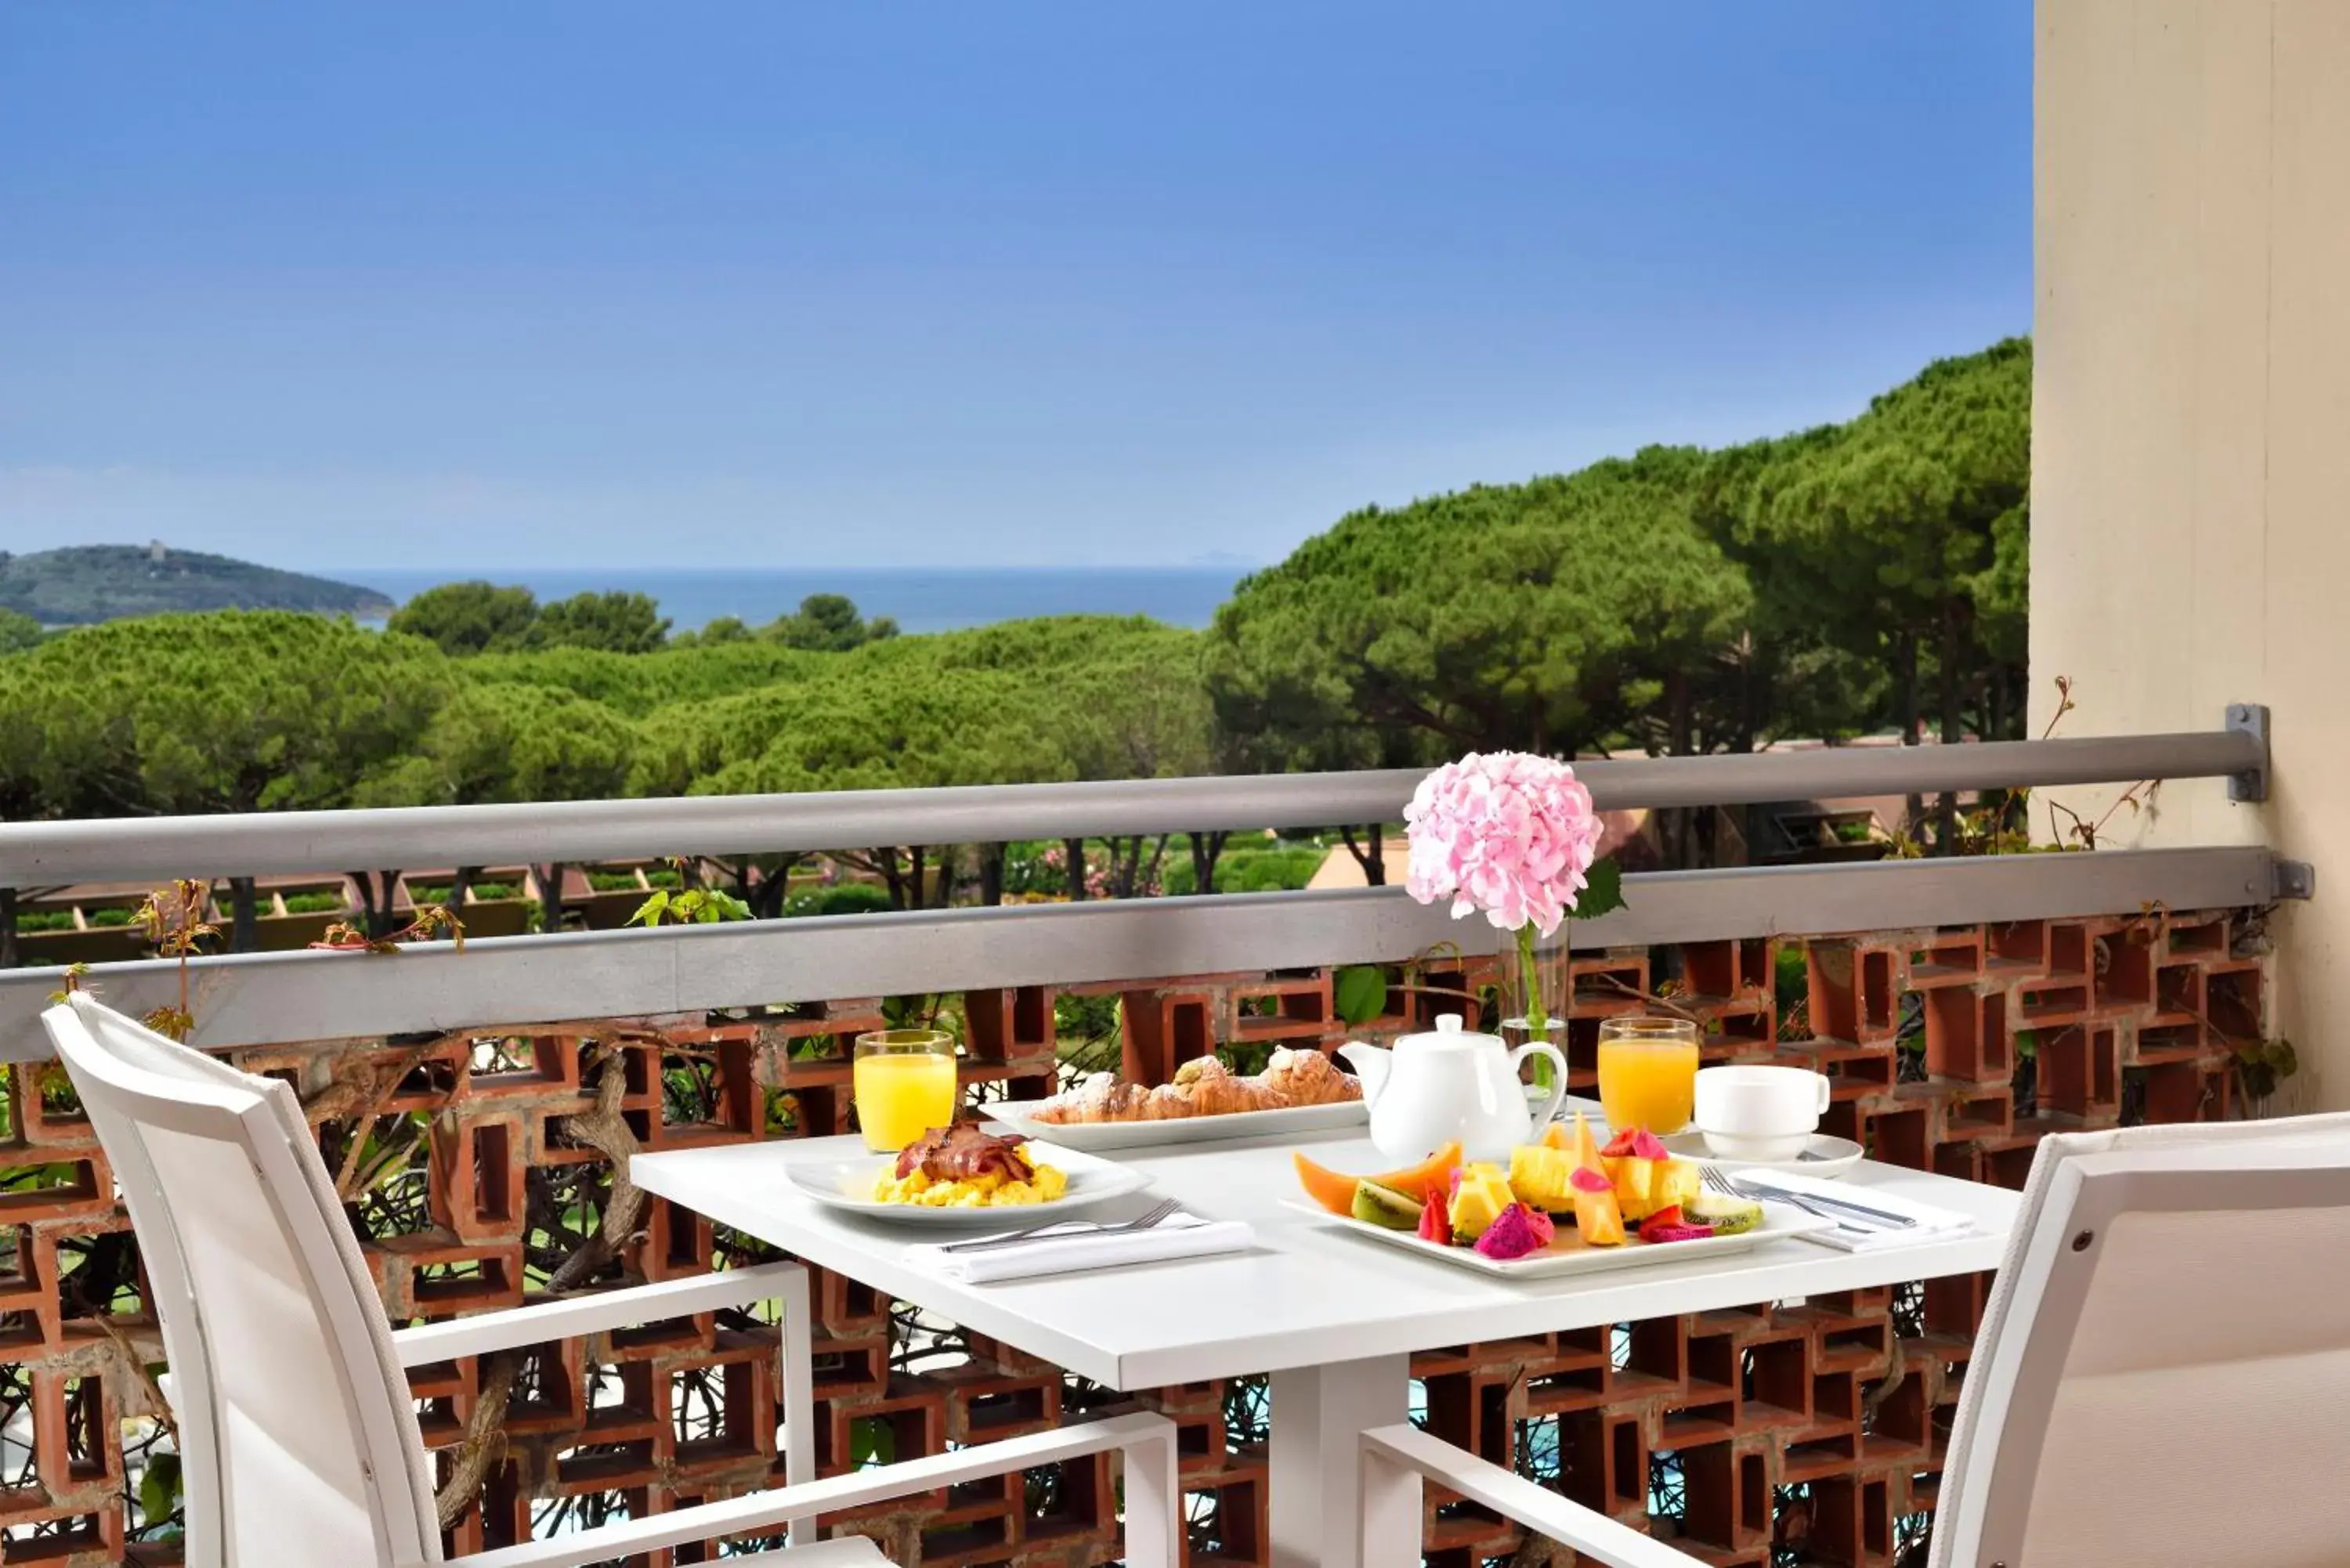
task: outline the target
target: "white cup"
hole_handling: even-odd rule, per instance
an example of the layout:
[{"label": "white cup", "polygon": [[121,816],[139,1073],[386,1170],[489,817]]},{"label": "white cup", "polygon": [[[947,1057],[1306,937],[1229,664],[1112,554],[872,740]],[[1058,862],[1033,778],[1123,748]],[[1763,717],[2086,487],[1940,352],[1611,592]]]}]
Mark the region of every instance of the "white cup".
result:
[{"label": "white cup", "polygon": [[1724,1158],[1761,1161],[1791,1160],[1799,1158],[1831,1101],[1831,1082],[1825,1075],[1801,1068],[1763,1065],[1735,1064],[1703,1069],[1695,1075],[1694,1120],[1711,1153]]}]

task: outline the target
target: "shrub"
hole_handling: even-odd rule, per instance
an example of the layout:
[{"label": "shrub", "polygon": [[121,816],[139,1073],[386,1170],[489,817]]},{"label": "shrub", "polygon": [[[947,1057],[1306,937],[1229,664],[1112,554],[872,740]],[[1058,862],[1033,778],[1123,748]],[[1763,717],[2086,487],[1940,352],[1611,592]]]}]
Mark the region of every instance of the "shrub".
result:
[{"label": "shrub", "polygon": [[822,916],[887,911],[891,906],[886,888],[866,882],[846,882],[828,888],[815,888],[791,894],[786,900],[784,912],[788,916]]}]

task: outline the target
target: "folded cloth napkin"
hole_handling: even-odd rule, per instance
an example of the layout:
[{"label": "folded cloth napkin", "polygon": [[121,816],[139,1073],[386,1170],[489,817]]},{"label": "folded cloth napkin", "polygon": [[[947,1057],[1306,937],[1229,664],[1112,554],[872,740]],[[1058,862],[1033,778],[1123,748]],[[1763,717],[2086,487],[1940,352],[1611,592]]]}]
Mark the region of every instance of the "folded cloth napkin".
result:
[{"label": "folded cloth napkin", "polygon": [[1975,1222],[1968,1214],[1895,1195],[1875,1186],[1860,1186],[1775,1171],[1765,1172],[1742,1171],[1735,1178],[1740,1187],[1753,1196],[1766,1198],[1777,1193],[1844,1199],[1916,1220],[1914,1226],[1869,1229],[1877,1223],[1859,1215],[1842,1216],[1832,1206],[1823,1205],[1825,1214],[1848,1220],[1850,1227],[1810,1232],[1805,1239],[1846,1251],[1872,1251],[1947,1240],[1972,1230]]},{"label": "folded cloth napkin", "polygon": [[1149,1230],[1103,1231],[1096,1222],[1069,1221],[1019,1241],[958,1251],[951,1243],[911,1245],[905,1252],[906,1262],[947,1279],[978,1284],[1240,1251],[1254,1244],[1253,1230],[1245,1222],[1211,1220],[1180,1212]]}]

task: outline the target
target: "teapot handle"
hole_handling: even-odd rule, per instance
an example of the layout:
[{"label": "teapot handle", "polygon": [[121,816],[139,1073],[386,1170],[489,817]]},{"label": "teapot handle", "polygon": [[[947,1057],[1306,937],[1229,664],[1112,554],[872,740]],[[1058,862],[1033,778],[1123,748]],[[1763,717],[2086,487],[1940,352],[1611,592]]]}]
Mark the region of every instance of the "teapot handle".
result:
[{"label": "teapot handle", "polygon": [[1562,1053],[1555,1046],[1544,1041],[1533,1041],[1513,1051],[1509,1058],[1513,1077],[1527,1056],[1534,1054],[1546,1055],[1555,1067],[1555,1080],[1550,1094],[1534,1119],[1534,1127],[1537,1134],[1550,1124],[1561,1109],[1567,1092],[1567,1063]]}]

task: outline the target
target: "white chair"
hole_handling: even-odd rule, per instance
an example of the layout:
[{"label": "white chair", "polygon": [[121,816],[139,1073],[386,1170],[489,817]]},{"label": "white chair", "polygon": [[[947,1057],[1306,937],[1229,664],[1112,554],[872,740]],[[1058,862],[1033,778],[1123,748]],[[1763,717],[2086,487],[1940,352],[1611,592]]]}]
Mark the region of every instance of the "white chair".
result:
[{"label": "white chair", "polygon": [[[872,1542],[852,1535],[805,1545],[815,1516],[1116,1449],[1123,1451],[1128,1560],[1144,1568],[1175,1568],[1181,1517],[1174,1427],[1161,1417],[1136,1413],[816,1481],[812,1473],[806,1278],[798,1265],[775,1263],[390,1332],[338,1198],[289,1087],[236,1071],[77,994],[43,1018],[118,1178],[138,1238],[165,1343],[185,1488],[185,1561],[193,1568],[405,1568],[445,1562],[466,1568],[564,1568],[730,1536],[790,1531],[787,1548],[728,1560],[815,1568],[869,1568],[885,1561]],[[786,1487],[454,1559],[443,1559],[430,1464],[402,1369],[493,1350],[562,1339],[767,1298],[785,1303]]]},{"label": "white chair", "polygon": [[[2338,1568],[2350,1563],[2350,1114],[2261,1122],[2166,1127],[2051,1136],[2039,1147],[2017,1222],[1966,1375],[1942,1478],[1929,1560],[1934,1568]],[[1442,1484],[1611,1568],[1697,1568],[1698,1559],[1407,1426],[1364,1434],[1365,1540],[1419,1526],[1422,1479]]]}]

